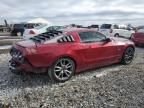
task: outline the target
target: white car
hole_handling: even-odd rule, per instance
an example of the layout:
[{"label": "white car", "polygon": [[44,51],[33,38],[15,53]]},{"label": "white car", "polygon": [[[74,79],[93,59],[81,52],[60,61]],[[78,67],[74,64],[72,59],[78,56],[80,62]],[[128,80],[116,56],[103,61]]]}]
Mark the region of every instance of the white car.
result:
[{"label": "white car", "polygon": [[49,25],[43,24],[41,25],[31,29],[25,29],[23,36],[23,39],[27,40],[28,39],[34,36],[36,36],[43,33],[47,32],[47,28],[51,26]]},{"label": "white car", "polygon": [[122,24],[124,25],[116,24],[102,24],[99,31],[104,34],[108,36],[112,36],[117,37],[121,36],[126,38],[130,38],[133,33],[135,33],[135,31],[131,28],[129,26]]}]

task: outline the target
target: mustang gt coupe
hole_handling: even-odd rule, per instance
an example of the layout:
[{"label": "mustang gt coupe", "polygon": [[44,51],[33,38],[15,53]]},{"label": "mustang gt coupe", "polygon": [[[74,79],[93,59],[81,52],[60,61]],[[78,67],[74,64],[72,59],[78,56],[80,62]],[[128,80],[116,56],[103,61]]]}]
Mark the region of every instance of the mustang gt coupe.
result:
[{"label": "mustang gt coupe", "polygon": [[112,37],[110,38],[94,30],[92,30],[84,28],[77,28],[73,29],[65,29],[61,31],[50,31],[31,38],[28,40],[19,42],[13,45],[10,51],[10,53],[12,57],[10,61],[9,62],[9,67],[11,71],[12,72],[16,74],[22,73],[25,72],[31,72],[38,73],[47,72],[51,80],[58,82],[64,82],[68,80],[76,73],[86,70],[100,67],[110,65],[115,63],[130,64],[134,58],[135,46],[133,42],[129,40],[125,39]]}]

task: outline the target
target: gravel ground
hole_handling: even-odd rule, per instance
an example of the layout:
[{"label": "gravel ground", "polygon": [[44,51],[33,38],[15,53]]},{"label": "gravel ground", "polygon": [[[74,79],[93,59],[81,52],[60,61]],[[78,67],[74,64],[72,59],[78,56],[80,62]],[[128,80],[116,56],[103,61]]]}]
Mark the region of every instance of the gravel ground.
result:
[{"label": "gravel ground", "polygon": [[39,75],[34,74],[19,76],[15,75],[9,72],[7,64],[10,58],[9,54],[0,54],[0,107],[9,108],[98,108],[144,108],[144,48],[136,48],[136,54],[134,62],[130,65],[125,66],[118,64],[110,66],[92,70],[76,75],[70,80],[64,83],[58,83],[54,84],[50,82],[49,78],[45,74]]}]

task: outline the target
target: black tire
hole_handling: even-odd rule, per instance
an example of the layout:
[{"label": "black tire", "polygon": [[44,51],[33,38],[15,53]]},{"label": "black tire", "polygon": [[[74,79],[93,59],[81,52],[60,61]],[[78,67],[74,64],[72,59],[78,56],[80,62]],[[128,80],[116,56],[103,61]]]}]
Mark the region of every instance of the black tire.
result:
[{"label": "black tire", "polygon": [[133,60],[134,56],[134,52],[135,52],[133,47],[128,47],[125,51],[122,58],[121,63],[125,65],[126,65],[130,64]]},{"label": "black tire", "polygon": [[119,34],[117,33],[113,36],[115,37],[119,37]]},{"label": "black tire", "polygon": [[64,82],[70,79],[73,75],[75,71],[75,63],[72,59],[68,58],[61,58],[57,60],[48,70],[48,74],[52,82]]}]

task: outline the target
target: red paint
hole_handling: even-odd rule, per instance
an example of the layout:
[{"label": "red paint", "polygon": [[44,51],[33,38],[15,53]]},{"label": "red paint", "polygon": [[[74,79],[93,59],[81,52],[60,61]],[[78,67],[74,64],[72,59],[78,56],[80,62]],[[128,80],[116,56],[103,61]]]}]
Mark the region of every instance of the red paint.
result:
[{"label": "red paint", "polygon": [[117,38],[113,38],[110,40],[112,41],[107,43],[103,42],[86,43],[82,43],[80,42],[80,38],[78,34],[78,32],[89,31],[94,31],[92,30],[82,29],[84,30],[75,30],[67,31],[66,34],[68,35],[72,35],[75,40],[75,42],[69,43],[70,42],[64,43],[56,43],[42,44],[38,44],[36,45],[29,41],[20,42],[14,45],[14,47],[22,52],[24,57],[27,59],[28,63],[26,64],[21,64],[20,67],[25,70],[25,71],[39,68],[43,68],[45,69],[49,67],[58,59],[62,57],[69,57],[73,59],[75,61],[76,65],[76,72],[84,71],[84,70],[93,68],[101,66],[109,65],[111,64],[120,62],[123,54],[125,50],[128,46],[130,46],[134,47],[134,43],[128,40],[118,40]]},{"label": "red paint", "polygon": [[144,33],[142,32],[137,32],[134,34],[133,35],[131,38],[133,42],[134,41],[135,44],[140,44],[144,45]]}]

